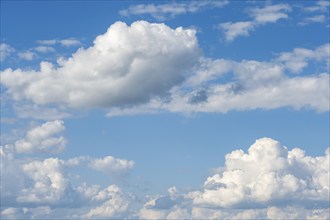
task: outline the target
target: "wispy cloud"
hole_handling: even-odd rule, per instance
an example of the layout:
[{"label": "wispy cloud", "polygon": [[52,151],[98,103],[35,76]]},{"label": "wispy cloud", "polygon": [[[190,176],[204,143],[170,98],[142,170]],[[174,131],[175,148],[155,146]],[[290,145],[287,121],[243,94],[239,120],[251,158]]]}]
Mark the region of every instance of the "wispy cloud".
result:
[{"label": "wispy cloud", "polygon": [[254,19],[250,21],[229,22],[221,23],[217,27],[224,32],[225,37],[226,41],[231,42],[239,36],[249,36],[250,32],[254,30],[258,27],[265,24],[270,23],[275,23],[280,19],[284,19],[288,18],[287,13],[291,11],[291,7],[287,4],[279,4],[275,5],[269,5],[262,8],[254,8],[249,11],[249,15]]},{"label": "wispy cloud", "polygon": [[69,38],[67,39],[56,39],[44,40],[40,40],[36,41],[38,44],[43,45],[54,45],[59,44],[63,46],[69,47],[74,46],[78,46],[83,44],[78,40],[73,38]]},{"label": "wispy cloud", "polygon": [[181,14],[194,13],[207,8],[216,8],[223,7],[230,2],[226,0],[216,1],[203,0],[205,1],[201,1],[179,2],[181,3],[175,2],[163,4],[143,4],[133,5],[126,9],[119,12],[121,16],[139,15],[143,15],[145,14],[150,15],[155,18],[159,20],[164,20],[168,18],[172,18]]},{"label": "wispy cloud", "polygon": [[0,61],[2,62],[9,56],[16,51],[15,50],[15,49],[9,45],[5,43],[1,43],[0,46]]}]

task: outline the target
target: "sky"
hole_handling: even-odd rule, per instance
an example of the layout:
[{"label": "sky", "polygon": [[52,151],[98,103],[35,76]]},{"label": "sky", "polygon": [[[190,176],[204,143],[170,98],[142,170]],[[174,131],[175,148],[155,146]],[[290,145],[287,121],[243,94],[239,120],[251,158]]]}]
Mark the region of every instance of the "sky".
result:
[{"label": "sky", "polygon": [[329,33],[329,1],[208,1],[15,1],[5,0],[1,2],[1,85],[1,209],[1,219],[319,219],[329,219],[330,196],[329,83],[330,54]]}]

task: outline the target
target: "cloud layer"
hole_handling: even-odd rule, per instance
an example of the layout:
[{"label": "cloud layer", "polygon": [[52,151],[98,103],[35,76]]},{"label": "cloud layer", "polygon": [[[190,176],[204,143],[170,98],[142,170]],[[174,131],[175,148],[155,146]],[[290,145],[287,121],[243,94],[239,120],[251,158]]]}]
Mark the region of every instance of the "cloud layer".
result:
[{"label": "cloud layer", "polygon": [[216,169],[215,173],[206,179],[201,190],[181,192],[174,187],[169,188],[167,195],[147,195],[143,198],[128,191],[112,183],[105,187],[88,184],[82,180],[77,181],[72,168],[77,167],[82,171],[88,167],[102,172],[111,178],[116,173],[125,173],[133,168],[134,162],[109,156],[102,158],[95,158],[82,156],[65,160],[54,157],[42,159],[18,159],[12,146],[4,146],[0,148],[2,173],[1,172],[2,202],[1,215],[5,218],[69,218],[73,219],[88,218],[132,218],[153,219],[157,218],[168,219],[190,218],[195,219],[205,218],[210,219],[274,219],[278,218],[291,219],[329,219],[329,197],[330,191],[329,174],[330,149],[326,150],[324,155],[314,157],[306,155],[302,149],[294,148],[290,150],[277,141],[270,138],[262,138],[255,141],[246,152],[242,150],[235,150],[225,156],[225,166]]}]

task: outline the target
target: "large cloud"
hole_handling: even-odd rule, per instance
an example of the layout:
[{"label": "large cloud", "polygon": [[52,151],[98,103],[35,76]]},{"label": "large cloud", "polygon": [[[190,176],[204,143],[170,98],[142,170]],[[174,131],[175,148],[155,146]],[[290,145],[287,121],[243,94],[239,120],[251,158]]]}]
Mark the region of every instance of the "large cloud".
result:
[{"label": "large cloud", "polygon": [[172,29],[163,24],[153,24],[143,21],[138,21],[129,26],[121,22],[117,22],[109,27],[106,33],[97,37],[92,47],[85,49],[80,49],[67,60],[59,60],[59,66],[55,67],[51,63],[41,62],[39,71],[26,71],[19,69],[14,70],[8,69],[1,73],[1,83],[7,87],[9,92],[15,100],[28,100],[41,105],[52,103],[78,108],[122,106],[146,102],[151,98],[165,93],[174,86],[181,83],[194,65],[199,55],[199,49],[194,30],[180,28]]},{"label": "large cloud", "polygon": [[326,208],[329,201],[330,186],[329,179],[329,148],[326,152],[324,156],[316,157],[305,156],[304,151],[296,147],[290,151],[278,142],[269,138],[258,139],[249,149],[247,154],[241,150],[237,150],[226,155],[226,165],[222,172],[208,178],[204,184],[204,190],[200,192],[194,192],[190,194],[195,204],[213,207],[238,207],[242,208],[247,207],[260,207],[276,205],[284,206],[288,204],[302,205],[303,207],[310,208],[314,206]]}]

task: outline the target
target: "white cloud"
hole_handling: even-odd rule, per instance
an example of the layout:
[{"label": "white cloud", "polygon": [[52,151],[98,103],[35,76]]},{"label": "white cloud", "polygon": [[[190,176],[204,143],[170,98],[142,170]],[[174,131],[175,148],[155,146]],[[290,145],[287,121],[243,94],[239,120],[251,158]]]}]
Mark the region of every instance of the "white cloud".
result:
[{"label": "white cloud", "polygon": [[321,0],[322,1],[317,1],[315,5],[313,6],[308,7],[304,7],[303,9],[308,12],[325,12],[329,10],[330,9],[328,9],[330,5],[329,1],[325,1]]},{"label": "white cloud", "polygon": [[141,4],[130,6],[128,9],[122,10],[119,13],[123,16],[138,15],[149,14],[153,17],[159,20],[164,20],[169,17],[174,17],[178,15],[197,12],[206,8],[218,8],[230,3],[226,0],[218,1],[213,1],[205,0],[203,1],[195,1],[175,3],[175,2],[171,3],[161,4]]},{"label": "white cloud", "polygon": [[199,192],[191,192],[190,195],[193,200],[195,205],[200,205],[212,207],[224,207],[228,208],[233,207],[254,207],[271,206],[274,204],[289,205],[301,205],[309,209],[310,204],[318,204],[315,206],[325,208],[328,203],[328,198],[330,187],[328,179],[329,175],[329,156],[330,150],[328,149],[324,156],[315,157],[305,156],[301,149],[297,148],[290,151],[278,142],[269,138],[258,139],[249,149],[247,154],[241,150],[237,150],[226,155],[226,162],[222,172],[208,178],[204,184],[204,190]]},{"label": "white cloud", "polygon": [[63,46],[69,47],[72,46],[77,46],[81,45],[81,42],[79,40],[75,39],[65,39],[57,41]]},{"label": "white cloud", "polygon": [[80,49],[67,60],[61,62],[59,68],[54,67],[51,63],[41,62],[39,71],[27,71],[7,69],[1,73],[1,83],[7,87],[9,92],[15,100],[27,99],[39,104],[56,103],[78,108],[120,106],[131,105],[146,102],[152,97],[165,94],[172,87],[181,83],[184,79],[185,75],[189,74],[199,55],[199,50],[194,30],[180,28],[172,29],[163,24],[153,24],[143,21],[138,21],[129,26],[121,22],[111,25],[106,33],[96,38],[93,46],[87,49]]},{"label": "white cloud", "polygon": [[63,121],[56,120],[54,121],[50,121],[43,124],[28,131],[25,138],[15,142],[15,148],[18,153],[25,153],[42,152],[46,152],[55,153],[64,150],[66,143],[66,139],[62,136],[55,137],[63,132],[65,128]]},{"label": "white cloud", "polygon": [[99,193],[93,197],[92,196],[92,201],[102,202],[101,203],[101,204],[95,207],[90,210],[84,215],[83,214],[83,218],[101,218],[126,217],[130,214],[128,214],[128,210],[130,206],[133,199],[133,196],[129,194],[123,192],[118,186],[114,185],[110,185],[105,189],[101,191],[97,192]]},{"label": "white cloud", "polygon": [[41,45],[46,45],[46,46],[59,44],[63,46],[69,47],[74,46],[78,46],[83,44],[78,40],[73,38],[69,38],[67,39],[58,39],[42,40],[38,40],[37,43]]},{"label": "white cloud", "polygon": [[253,30],[255,25],[253,22],[249,21],[244,21],[246,22],[228,22],[219,24],[218,28],[224,31],[226,41],[230,42],[233,41],[236,37],[241,36],[248,36],[249,34],[249,32]]},{"label": "white cloud", "polygon": [[231,42],[239,36],[249,36],[250,32],[254,30],[261,25],[269,23],[275,23],[280,19],[284,19],[288,18],[287,13],[291,11],[291,7],[286,4],[279,4],[275,5],[269,5],[262,8],[254,8],[249,11],[250,15],[254,20],[248,21],[231,22],[219,23],[218,28],[224,32],[225,38],[227,42]]},{"label": "white cloud", "polygon": [[53,47],[47,46],[38,46],[34,48],[34,50],[42,53],[55,52],[55,49]]},{"label": "white cloud", "polygon": [[2,62],[9,56],[14,52],[15,52],[15,49],[9,45],[4,43],[1,43],[0,46],[0,61]]},{"label": "white cloud", "polygon": [[315,16],[304,18],[303,21],[302,21],[297,24],[302,26],[307,25],[313,23],[321,23],[325,22],[326,18],[325,15],[315,15]]},{"label": "white cloud", "polygon": [[118,159],[111,156],[107,156],[107,157],[96,159],[91,159],[89,165],[92,168],[96,170],[101,171],[109,175],[122,175],[134,167],[134,161],[130,161],[122,159]]},{"label": "white cloud", "polygon": [[293,73],[297,73],[301,72],[304,68],[308,66],[308,61],[312,61],[314,60],[319,62],[320,63],[325,63],[325,69],[329,70],[330,66],[330,45],[329,43],[318,47],[314,50],[307,49],[303,48],[296,48],[291,52],[286,52],[282,53],[278,56],[277,61],[283,62],[286,68],[293,72]]},{"label": "white cloud", "polygon": [[266,6],[263,8],[256,8],[251,10],[250,15],[252,17],[253,17],[255,22],[259,24],[271,23],[276,22],[280,19],[284,19],[288,18],[287,12],[289,12],[291,11],[291,7],[287,4],[278,4],[276,5],[270,5]]},{"label": "white cloud", "polygon": [[29,61],[33,60],[36,56],[36,54],[34,52],[30,51],[23,51],[25,52],[20,52],[18,53],[18,57],[23,60],[27,60]]}]

